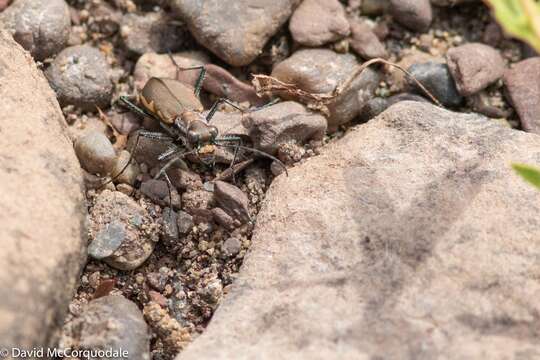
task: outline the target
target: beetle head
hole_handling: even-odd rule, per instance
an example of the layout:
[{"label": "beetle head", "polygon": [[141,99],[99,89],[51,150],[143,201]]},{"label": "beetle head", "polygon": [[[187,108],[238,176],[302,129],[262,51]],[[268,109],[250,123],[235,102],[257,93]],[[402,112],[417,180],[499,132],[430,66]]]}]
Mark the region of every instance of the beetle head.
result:
[{"label": "beetle head", "polygon": [[187,124],[186,129],[186,134],[188,142],[192,145],[201,145],[209,144],[214,142],[218,135],[218,129],[214,126],[207,124],[205,120],[199,113],[193,112],[187,112],[182,115],[182,117],[184,124]]}]

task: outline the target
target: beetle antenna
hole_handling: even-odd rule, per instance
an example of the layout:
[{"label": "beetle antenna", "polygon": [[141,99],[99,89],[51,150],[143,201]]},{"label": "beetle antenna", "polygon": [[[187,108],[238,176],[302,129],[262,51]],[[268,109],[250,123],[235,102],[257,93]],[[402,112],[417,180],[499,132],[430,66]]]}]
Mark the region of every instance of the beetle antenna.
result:
[{"label": "beetle antenna", "polygon": [[235,148],[240,149],[254,153],[262,156],[272,160],[279,164],[284,170],[287,176],[288,176],[288,172],[286,167],[284,163],[280,160],[272,155],[257,149],[244,146],[235,144],[235,145],[220,144],[216,144],[216,146],[220,147],[229,148]]}]

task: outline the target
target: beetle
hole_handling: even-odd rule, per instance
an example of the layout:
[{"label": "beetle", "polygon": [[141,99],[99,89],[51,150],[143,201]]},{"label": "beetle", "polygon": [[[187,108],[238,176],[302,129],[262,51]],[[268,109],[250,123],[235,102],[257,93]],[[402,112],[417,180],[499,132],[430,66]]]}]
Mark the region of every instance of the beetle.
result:
[{"label": "beetle", "polygon": [[180,67],[170,53],[169,55],[172,61],[177,68],[177,72],[187,70],[200,70],[194,88],[175,79],[153,77],[149,79],[138,95],[138,106],[125,96],[118,98],[121,104],[138,115],[155,119],[165,132],[139,131],[132,151],[129,160],[122,170],[106,183],[112,182],[122,174],[129,165],[135,155],[140,137],[170,142],[170,148],[158,157],[159,161],[168,160],[155,177],[156,179],[163,176],[167,182],[170,191],[171,183],[166,170],[189,155],[194,155],[199,158],[213,156],[217,147],[234,149],[234,157],[229,167],[233,168],[240,149],[261,155],[275,161],[287,171],[285,165],[276,157],[254,148],[243,146],[240,136],[231,135],[219,136],[218,128],[210,124],[220,104],[226,103],[244,113],[244,111],[228,99],[221,98],[216,101],[205,116],[203,114],[204,108],[199,98],[206,71],[204,65],[184,68]]}]

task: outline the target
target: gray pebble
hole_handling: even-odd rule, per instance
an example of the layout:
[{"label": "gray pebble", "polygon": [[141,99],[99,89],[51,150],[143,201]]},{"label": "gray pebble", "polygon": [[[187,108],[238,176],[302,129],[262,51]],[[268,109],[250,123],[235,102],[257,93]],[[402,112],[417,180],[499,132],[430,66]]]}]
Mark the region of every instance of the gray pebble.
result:
[{"label": "gray pebble", "polygon": [[16,41],[24,48],[29,51],[36,60],[43,60],[56,54],[66,46],[69,38],[71,22],[69,8],[64,0],[15,0],[7,9],[0,14],[0,26],[4,26],[13,36]]},{"label": "gray pebble", "polygon": [[213,216],[216,223],[222,226],[228,230],[233,230],[234,228],[234,219],[229,215],[222,209],[220,208],[213,208],[212,211]]},{"label": "gray pebble", "polygon": [[93,241],[88,245],[88,254],[95,259],[101,260],[110,256],[118,249],[126,237],[126,233],[124,225],[116,221],[114,221],[107,225],[96,234]]},{"label": "gray pebble", "polygon": [[[408,70],[411,74],[414,77],[432,93],[443,105],[453,107],[459,106],[462,103],[463,99],[458,92],[453,78],[451,75],[447,65],[434,62],[428,62],[426,63],[421,63],[413,64]],[[424,95],[422,92],[412,80],[407,79],[409,87]]]},{"label": "gray pebble", "polygon": [[386,59],[388,57],[388,53],[385,47],[371,28],[365,21],[358,20],[354,21],[351,21],[351,37],[350,44],[352,49],[359,55],[366,60],[369,60],[375,58],[382,58]]},{"label": "gray pebble", "polygon": [[228,256],[232,257],[237,255],[240,251],[242,247],[242,243],[239,239],[235,237],[230,237],[232,238],[229,238],[223,243],[222,248],[223,252]]},{"label": "gray pebble", "polygon": [[109,295],[91,301],[82,312],[81,316],[75,318],[65,326],[66,337],[74,343],[65,345],[74,349],[99,350],[123,350],[129,354],[129,359],[138,360],[150,360],[150,338],[147,325],[137,305],[122,296]]},{"label": "gray pebble", "polygon": [[177,222],[178,230],[180,234],[185,235],[189,233],[192,229],[194,225],[193,217],[189,214],[188,213],[183,211],[179,211],[177,214]]},{"label": "gray pebble", "polygon": [[77,139],[74,144],[75,152],[81,164],[82,168],[93,174],[105,175],[109,174],[116,161],[116,153],[109,139],[102,133],[95,131],[90,131]]},{"label": "gray pebble", "polygon": [[163,12],[150,12],[143,15],[133,14],[123,15],[121,34],[125,47],[134,54],[140,55],[153,52],[158,53],[165,53],[169,51],[173,52],[180,49],[184,41],[184,30],[182,26],[178,25],[167,15]]},{"label": "gray pebble", "polygon": [[112,96],[113,88],[111,76],[111,69],[104,55],[98,50],[90,46],[84,45],[79,45],[64,49],[55,59],[45,73],[51,86],[56,92],[58,100],[62,106],[69,105],[74,105],[86,110],[96,110],[96,106],[101,107],[108,107]]},{"label": "gray pebble", "polygon": [[244,120],[244,125],[248,130],[250,137],[257,148],[271,154],[275,154],[280,144],[282,144],[293,141],[301,145],[311,140],[322,140],[326,132],[327,126],[326,119],[321,114],[309,111],[301,104],[291,101],[286,101],[248,114]]},{"label": "gray pebble", "polygon": [[181,203],[180,197],[177,191],[174,187],[169,187],[166,181],[153,179],[145,181],[141,184],[140,188],[140,192],[157,203],[164,206],[168,206],[170,202],[169,196],[172,195],[172,203],[173,207],[179,208]]}]

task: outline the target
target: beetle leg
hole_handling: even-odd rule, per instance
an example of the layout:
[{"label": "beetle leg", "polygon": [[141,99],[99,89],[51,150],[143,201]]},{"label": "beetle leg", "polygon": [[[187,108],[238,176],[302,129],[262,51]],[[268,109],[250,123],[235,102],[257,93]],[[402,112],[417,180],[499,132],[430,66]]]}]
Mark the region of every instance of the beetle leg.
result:
[{"label": "beetle leg", "polygon": [[[234,147],[234,154],[232,162],[230,164],[229,168],[232,169],[236,163],[240,146],[242,145],[242,140],[241,138],[237,136],[233,136],[230,135],[225,137],[218,139],[215,140],[217,141],[233,143],[236,143],[230,147]],[[236,183],[236,179],[235,176],[236,174],[233,170],[232,175],[233,183]]]},{"label": "beetle leg", "polygon": [[198,99],[199,98],[205,76],[206,76],[206,69],[204,65],[200,65],[189,67],[183,67],[179,66],[179,65],[174,58],[171,52],[169,50],[168,54],[171,60],[176,67],[176,79],[178,79],[179,73],[180,71],[193,70],[200,70],[200,72],[196,81],[194,92]]},{"label": "beetle leg", "polygon": [[208,123],[209,123],[216,112],[218,107],[221,103],[225,103],[235,108],[244,114],[244,110],[229,100],[225,98],[220,98],[213,104],[206,117],[207,124]]},{"label": "beetle leg", "polygon": [[257,154],[261,155],[272,160],[276,162],[284,169],[288,177],[288,172],[286,167],[284,163],[280,160],[272,155],[257,149],[240,145],[217,144],[216,144],[218,146],[228,148],[238,147],[240,149],[248,151]]},{"label": "beetle leg", "polygon": [[120,101],[121,105],[127,108],[131,111],[142,117],[149,117],[153,118],[155,117],[145,111],[141,108],[131,102],[127,96],[120,96],[119,99],[119,103]]}]

